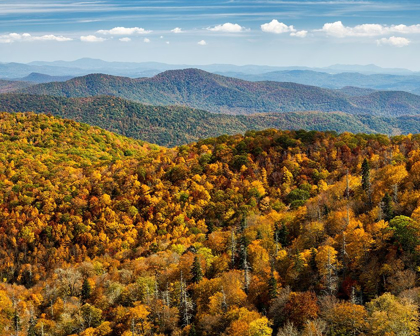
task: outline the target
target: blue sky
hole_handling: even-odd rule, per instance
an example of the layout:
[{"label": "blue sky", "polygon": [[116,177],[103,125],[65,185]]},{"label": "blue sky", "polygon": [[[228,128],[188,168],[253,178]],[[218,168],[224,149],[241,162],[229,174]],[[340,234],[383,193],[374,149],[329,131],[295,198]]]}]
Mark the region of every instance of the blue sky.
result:
[{"label": "blue sky", "polygon": [[281,0],[181,1],[160,0],[150,1],[31,1],[4,1],[0,2],[0,62],[29,62],[35,60],[73,60],[84,56],[109,60],[145,62],[152,61],[181,64],[209,64],[214,63],[316,66],[320,67],[338,63],[353,64],[375,64],[386,67],[404,67],[420,71],[420,1],[309,0],[305,1]]}]

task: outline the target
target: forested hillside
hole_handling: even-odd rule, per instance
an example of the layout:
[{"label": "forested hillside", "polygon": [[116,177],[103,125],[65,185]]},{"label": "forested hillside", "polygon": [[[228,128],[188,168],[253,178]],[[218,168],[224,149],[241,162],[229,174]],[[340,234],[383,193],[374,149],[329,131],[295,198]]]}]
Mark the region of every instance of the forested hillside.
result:
[{"label": "forested hillside", "polygon": [[0,78],[0,94],[2,93],[6,93],[11,92],[24,88],[31,86],[32,84],[27,82],[17,81],[1,80]]},{"label": "forested hillside", "polygon": [[268,130],[241,135],[211,138],[174,149],[167,149],[115,135],[95,127],[43,115],[2,113],[0,117],[0,277],[0,335],[244,335],[419,335],[418,309],[420,301],[418,278],[420,242],[420,139],[418,135],[392,137],[347,133]]},{"label": "forested hillside", "polygon": [[13,112],[25,112],[48,113],[101,127],[107,130],[127,136],[170,147],[189,143],[204,138],[226,134],[236,134],[243,133],[249,130],[261,130],[269,128],[288,129],[300,129],[324,131],[333,130],[341,133],[347,131],[355,133],[380,133],[392,135],[414,133],[420,133],[420,116],[404,116],[393,118],[365,115],[353,115],[341,113],[305,112],[273,113],[235,116],[211,113],[186,107],[162,106],[153,106],[141,104],[110,96],[82,98],[71,98],[18,94],[0,95],[0,111]]},{"label": "forested hillside", "polygon": [[151,78],[143,78],[135,79],[98,74],[75,78],[63,83],[54,83],[40,84],[19,91],[23,93],[63,97],[87,97],[101,95],[111,95],[147,104],[158,105],[179,105],[206,110],[210,112],[230,114],[250,114],[260,112],[286,112],[315,110],[325,112],[334,112],[338,111],[355,114],[365,114],[387,116],[416,115],[420,113],[420,96],[404,92],[381,92],[379,97],[376,93],[359,98],[335,91],[312,86],[293,83],[265,82],[251,82],[222,76],[195,69],[166,71]]}]

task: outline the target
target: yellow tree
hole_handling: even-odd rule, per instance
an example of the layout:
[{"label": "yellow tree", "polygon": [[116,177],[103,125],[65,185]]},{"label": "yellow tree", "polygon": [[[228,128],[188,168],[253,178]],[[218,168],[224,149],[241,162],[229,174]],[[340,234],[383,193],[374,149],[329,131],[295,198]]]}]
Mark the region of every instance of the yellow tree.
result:
[{"label": "yellow tree", "polygon": [[420,325],[419,320],[418,306],[410,301],[397,298],[390,293],[386,293],[381,296],[373,300],[367,305],[369,313],[370,331],[371,335],[388,336],[411,335],[418,335]]}]

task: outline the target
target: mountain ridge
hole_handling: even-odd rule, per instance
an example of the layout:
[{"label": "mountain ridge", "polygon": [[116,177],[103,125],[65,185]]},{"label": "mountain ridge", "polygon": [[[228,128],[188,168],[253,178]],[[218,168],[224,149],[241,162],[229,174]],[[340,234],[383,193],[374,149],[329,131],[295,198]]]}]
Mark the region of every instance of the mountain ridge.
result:
[{"label": "mountain ridge", "polygon": [[420,116],[402,116],[397,118],[363,115],[351,115],[341,112],[330,112],[326,113],[314,111],[281,113],[264,113],[249,115],[232,115],[216,114],[201,110],[177,106],[156,106],[146,105],[125,100],[121,98],[109,96],[78,98],[71,98],[18,94],[2,94],[0,98],[0,111],[11,112],[24,112],[49,113],[53,115],[100,127],[112,132],[164,146],[171,147],[198,141],[199,139],[217,136],[224,134],[242,134],[250,130],[261,130],[270,128],[283,129],[303,129],[308,130],[362,133],[381,133],[391,135],[414,133],[420,133]]},{"label": "mountain ridge", "polygon": [[[74,78],[65,82],[40,84],[18,91],[22,93],[70,97],[83,97],[99,95],[112,95],[146,104],[157,105],[178,105],[201,109],[216,113],[235,114],[250,114],[264,112],[286,112],[310,110],[318,110],[324,112],[340,111],[355,114],[368,114],[388,116],[413,115],[420,113],[420,96],[406,93],[385,92],[382,96],[381,110],[377,108],[378,104],[374,101],[369,101],[377,96],[366,95],[362,104],[360,99],[339,92],[318,87],[288,82],[281,83],[272,81],[252,82],[210,73],[196,69],[187,69],[183,70],[169,70],[150,78],[132,78],[102,74],[93,74]],[[394,104],[398,97],[406,99],[411,103]],[[388,103],[387,95],[393,100]]]}]

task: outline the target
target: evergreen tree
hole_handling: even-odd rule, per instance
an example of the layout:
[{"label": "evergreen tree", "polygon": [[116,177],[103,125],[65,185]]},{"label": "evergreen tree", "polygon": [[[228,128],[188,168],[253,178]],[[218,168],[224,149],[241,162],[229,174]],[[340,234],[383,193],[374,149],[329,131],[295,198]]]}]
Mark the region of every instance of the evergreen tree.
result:
[{"label": "evergreen tree", "polygon": [[243,216],[240,223],[240,231],[241,233],[244,232],[247,227],[247,221],[245,215],[243,215]]},{"label": "evergreen tree", "polygon": [[315,248],[313,247],[312,247],[310,252],[311,252],[309,261],[309,265],[313,271],[316,271],[317,269],[316,260],[316,256],[317,252]]},{"label": "evergreen tree", "polygon": [[392,197],[387,193],[386,193],[382,200],[381,205],[382,212],[385,220],[388,221],[390,221],[393,217],[393,210]]},{"label": "evergreen tree", "polygon": [[271,268],[271,272],[269,282],[269,294],[271,299],[273,299],[277,297],[277,281],[274,275],[274,267],[272,262]]},{"label": "evergreen tree", "polygon": [[21,328],[21,322],[19,314],[16,308],[15,309],[13,313],[13,317],[12,319],[13,323],[13,327],[16,336],[19,336],[19,332]]},{"label": "evergreen tree", "polygon": [[89,299],[92,293],[92,289],[90,283],[87,278],[85,278],[82,285],[81,296],[82,296],[82,300],[85,301]]},{"label": "evergreen tree", "polygon": [[289,239],[289,232],[285,224],[283,222],[281,226],[278,230],[277,233],[277,242],[281,244],[284,247],[288,245]]},{"label": "evergreen tree", "polygon": [[37,334],[35,329],[36,323],[36,321],[33,315],[31,314],[29,322],[29,328],[28,326],[27,336],[36,336]]},{"label": "evergreen tree", "polygon": [[197,336],[197,334],[196,329],[194,324],[192,324],[188,334],[188,336]]},{"label": "evergreen tree", "polygon": [[194,260],[192,267],[192,275],[193,273],[192,281],[193,283],[197,283],[201,281],[203,277],[201,265],[200,261],[198,256],[196,256],[195,255]]},{"label": "evergreen tree", "polygon": [[370,166],[366,158],[365,158],[362,164],[362,187],[365,192],[369,194],[370,192],[371,185],[370,180]]}]

